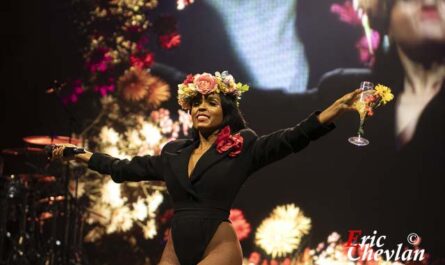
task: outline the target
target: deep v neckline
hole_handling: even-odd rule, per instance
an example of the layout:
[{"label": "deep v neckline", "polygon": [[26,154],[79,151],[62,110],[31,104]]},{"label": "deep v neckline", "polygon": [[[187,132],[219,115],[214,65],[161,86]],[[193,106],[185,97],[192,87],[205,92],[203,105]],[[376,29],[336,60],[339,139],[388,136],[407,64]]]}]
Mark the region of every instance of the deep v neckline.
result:
[{"label": "deep v neckline", "polygon": [[[194,165],[190,172],[190,162],[193,155],[193,153],[196,149],[198,147],[193,148],[188,158],[187,167],[187,177],[191,182],[191,179],[193,176],[196,170],[196,169],[201,161],[209,152],[215,144],[214,142],[206,151],[202,153],[202,154],[198,159]],[[198,145],[199,147],[199,144]]]}]

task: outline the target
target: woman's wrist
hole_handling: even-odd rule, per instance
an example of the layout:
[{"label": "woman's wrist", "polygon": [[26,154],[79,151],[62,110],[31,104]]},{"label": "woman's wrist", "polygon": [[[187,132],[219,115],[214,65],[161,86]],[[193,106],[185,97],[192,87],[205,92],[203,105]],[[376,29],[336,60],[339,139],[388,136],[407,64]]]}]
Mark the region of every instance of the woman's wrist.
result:
[{"label": "woman's wrist", "polygon": [[90,159],[93,154],[92,152],[86,151],[85,153],[77,154],[76,153],[75,158],[78,162],[79,161],[83,162],[88,163]]},{"label": "woman's wrist", "polygon": [[336,113],[332,113],[334,112],[328,108],[323,111],[317,116],[320,123],[323,124],[327,124],[333,122],[334,118],[335,120]]}]

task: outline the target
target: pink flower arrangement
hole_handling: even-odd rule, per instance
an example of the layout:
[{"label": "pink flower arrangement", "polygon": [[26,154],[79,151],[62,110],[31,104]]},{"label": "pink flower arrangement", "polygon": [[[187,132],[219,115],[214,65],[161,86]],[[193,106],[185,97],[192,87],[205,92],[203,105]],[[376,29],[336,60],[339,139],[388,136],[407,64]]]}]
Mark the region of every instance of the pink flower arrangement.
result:
[{"label": "pink flower arrangement", "polygon": [[92,58],[91,60],[87,62],[87,67],[90,72],[94,73],[99,72],[103,73],[103,72],[107,71],[108,67],[108,66],[112,61],[113,60],[112,56],[108,53],[110,49],[104,48],[99,48],[92,54]]},{"label": "pink flower arrangement", "polygon": [[222,153],[231,150],[230,154],[229,152],[229,157],[235,157],[241,152],[243,145],[243,138],[239,133],[234,135],[231,135],[231,131],[230,126],[225,126],[219,133],[216,140],[216,148],[219,153]]},{"label": "pink flower arrangement", "polygon": [[112,83],[110,84],[99,85],[95,86],[94,91],[99,93],[102,97],[104,97],[110,93],[114,92],[115,89],[115,85]]},{"label": "pink flower arrangement", "polygon": [[354,6],[351,0],[347,0],[342,4],[332,4],[330,11],[338,16],[340,21],[341,21],[354,26],[362,26],[364,30],[364,34],[357,42],[355,46],[359,53],[359,61],[368,66],[373,65],[374,61],[374,53],[377,49],[380,43],[380,37],[379,33],[371,29],[368,22],[367,17],[367,11],[364,11],[362,6],[354,7]]},{"label": "pink flower arrangement", "polygon": [[234,228],[238,238],[240,241],[246,238],[247,238],[251,231],[251,229],[250,225],[246,220],[242,211],[238,209],[231,209],[230,212],[229,220],[230,220]]},{"label": "pink flower arrangement", "polygon": [[154,61],[154,57],[153,53],[148,53],[143,56],[139,57],[132,55],[130,57],[130,62],[131,66],[143,69],[144,68],[148,68],[152,65]]},{"label": "pink flower arrangement", "polygon": [[85,88],[84,88],[81,80],[75,80],[73,83],[73,88],[70,94],[64,97],[63,98],[62,100],[64,105],[73,104],[77,103],[81,94],[82,94],[85,92]]},{"label": "pink flower arrangement", "polygon": [[257,252],[252,252],[250,255],[248,260],[249,264],[258,265],[260,263],[261,259],[261,254]]},{"label": "pink flower arrangement", "polygon": [[[376,31],[372,31],[370,38],[370,43],[369,45],[369,42],[366,36],[362,36],[358,42],[357,41],[356,46],[357,50],[358,48],[360,61],[368,65],[372,65],[374,62],[374,55],[372,51],[378,50],[377,49],[380,42],[380,34]],[[368,46],[370,45],[371,43],[371,47]]]}]

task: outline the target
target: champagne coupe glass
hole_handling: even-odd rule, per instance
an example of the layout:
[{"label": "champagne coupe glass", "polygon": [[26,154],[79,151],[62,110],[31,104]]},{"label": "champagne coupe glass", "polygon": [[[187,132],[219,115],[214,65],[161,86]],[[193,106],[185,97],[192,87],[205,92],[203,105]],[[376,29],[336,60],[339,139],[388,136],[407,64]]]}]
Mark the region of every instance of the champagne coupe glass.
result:
[{"label": "champagne coupe glass", "polygon": [[365,120],[367,116],[369,106],[368,105],[369,102],[366,99],[374,93],[374,84],[368,81],[364,81],[360,83],[360,88],[362,91],[358,99],[354,103],[355,108],[359,114],[360,118],[360,123],[357,135],[349,138],[348,139],[349,142],[357,146],[365,146],[369,144],[369,140],[363,137],[364,133],[364,126]]}]

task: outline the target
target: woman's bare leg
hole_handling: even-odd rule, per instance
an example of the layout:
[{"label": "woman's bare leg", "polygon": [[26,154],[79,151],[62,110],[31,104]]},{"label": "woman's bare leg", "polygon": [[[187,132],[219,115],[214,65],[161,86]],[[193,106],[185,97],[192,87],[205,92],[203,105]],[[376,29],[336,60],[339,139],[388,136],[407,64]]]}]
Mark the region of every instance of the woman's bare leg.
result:
[{"label": "woman's bare leg", "polygon": [[202,260],[198,265],[242,265],[242,251],[241,246],[234,230],[231,224],[227,222],[222,222],[218,227],[218,228],[207,247]]},{"label": "woman's bare leg", "polygon": [[164,249],[159,265],[180,265],[179,261],[177,257],[174,249],[173,242],[171,235],[171,233],[169,233],[168,240],[165,248]]}]

